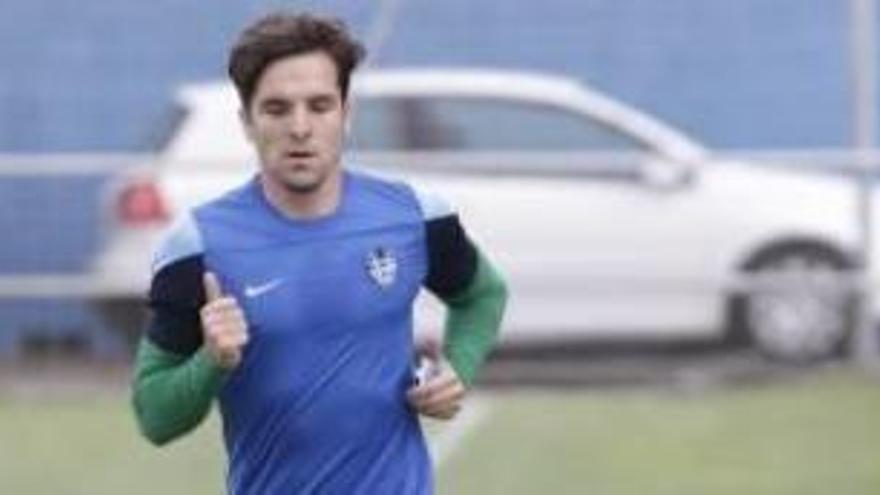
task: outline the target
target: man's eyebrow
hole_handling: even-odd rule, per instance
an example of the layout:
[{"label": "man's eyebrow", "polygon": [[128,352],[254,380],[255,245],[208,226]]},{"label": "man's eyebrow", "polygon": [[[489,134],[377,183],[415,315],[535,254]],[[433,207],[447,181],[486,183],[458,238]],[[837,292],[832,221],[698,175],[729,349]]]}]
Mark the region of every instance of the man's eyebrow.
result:
[{"label": "man's eyebrow", "polygon": [[308,99],[312,101],[325,100],[334,100],[336,96],[332,93],[320,93],[310,96]]},{"label": "man's eyebrow", "polygon": [[260,101],[259,104],[261,107],[279,105],[286,105],[290,103],[286,99],[276,96],[270,96]]},{"label": "man's eyebrow", "polygon": [[[258,101],[258,105],[262,107],[270,105],[289,105],[293,103],[291,99],[280,96],[269,96]],[[326,93],[319,93],[311,95],[306,95],[304,99],[306,101],[331,101],[336,99],[333,93],[328,92]]]}]

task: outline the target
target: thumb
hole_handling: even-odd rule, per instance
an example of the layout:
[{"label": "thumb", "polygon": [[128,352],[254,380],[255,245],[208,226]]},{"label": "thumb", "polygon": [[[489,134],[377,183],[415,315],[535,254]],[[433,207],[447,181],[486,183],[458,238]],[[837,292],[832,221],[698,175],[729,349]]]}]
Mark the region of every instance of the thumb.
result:
[{"label": "thumb", "polygon": [[442,346],[440,342],[437,338],[429,337],[421,341],[417,346],[419,355],[426,357],[435,362],[439,362],[442,357]]},{"label": "thumb", "polygon": [[223,292],[219,281],[216,275],[212,272],[209,271],[204,273],[203,278],[203,282],[206,300],[208,303],[219,299],[223,297]]}]

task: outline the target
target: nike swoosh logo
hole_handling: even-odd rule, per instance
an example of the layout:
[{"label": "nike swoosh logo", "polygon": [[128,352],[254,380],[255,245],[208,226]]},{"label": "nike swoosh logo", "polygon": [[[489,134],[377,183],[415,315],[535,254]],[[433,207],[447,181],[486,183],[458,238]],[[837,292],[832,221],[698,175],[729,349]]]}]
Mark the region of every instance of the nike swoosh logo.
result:
[{"label": "nike swoosh logo", "polygon": [[251,285],[246,285],[244,289],[244,295],[248,298],[256,298],[278,287],[283,283],[283,279],[277,278],[262,284],[250,286]]}]

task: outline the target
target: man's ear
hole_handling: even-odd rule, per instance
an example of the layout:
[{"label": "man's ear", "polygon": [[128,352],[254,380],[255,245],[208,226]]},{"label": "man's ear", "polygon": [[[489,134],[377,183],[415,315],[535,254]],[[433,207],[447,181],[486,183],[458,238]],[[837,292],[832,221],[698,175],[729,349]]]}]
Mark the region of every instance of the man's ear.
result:
[{"label": "man's ear", "polygon": [[255,141],[252,122],[249,115],[247,110],[243,107],[240,107],[238,111],[238,116],[244,132],[246,137],[249,142],[254,143]]}]

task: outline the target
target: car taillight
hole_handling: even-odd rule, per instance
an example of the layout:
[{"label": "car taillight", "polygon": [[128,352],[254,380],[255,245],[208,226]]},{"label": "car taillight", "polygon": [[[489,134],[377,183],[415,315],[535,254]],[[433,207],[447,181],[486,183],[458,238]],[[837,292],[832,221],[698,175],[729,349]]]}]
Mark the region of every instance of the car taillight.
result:
[{"label": "car taillight", "polygon": [[121,222],[130,226],[143,226],[148,224],[168,222],[169,213],[156,185],[150,181],[142,180],[128,184],[120,193],[118,198],[117,211],[118,217]]}]

